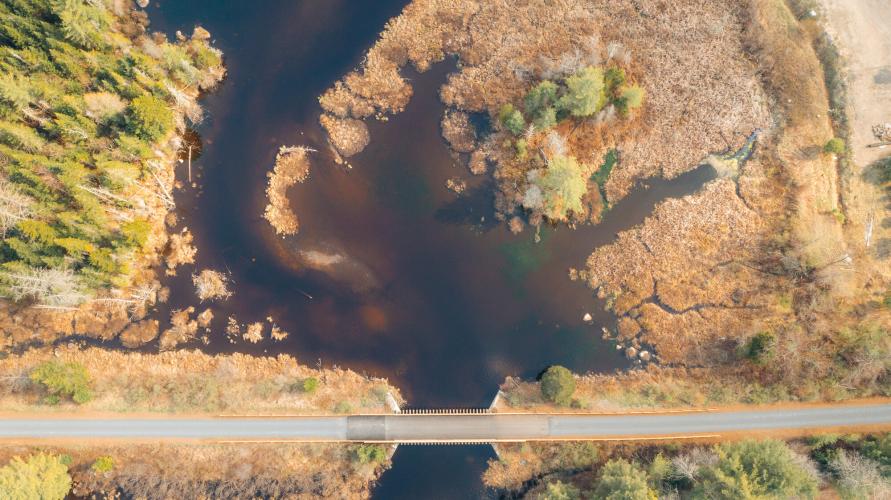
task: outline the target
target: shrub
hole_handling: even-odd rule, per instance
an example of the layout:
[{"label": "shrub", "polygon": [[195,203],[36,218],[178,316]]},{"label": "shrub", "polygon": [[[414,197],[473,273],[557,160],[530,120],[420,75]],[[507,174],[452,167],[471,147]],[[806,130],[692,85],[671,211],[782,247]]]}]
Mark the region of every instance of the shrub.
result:
[{"label": "shrub", "polygon": [[318,388],[319,384],[319,380],[314,377],[309,377],[304,379],[301,385],[302,391],[306,393],[314,393]]},{"label": "shrub", "polygon": [[673,474],[672,462],[664,457],[662,453],[658,453],[653,459],[648,468],[648,477],[650,485],[658,489],[663,487],[671,478]]},{"label": "shrub", "polygon": [[582,198],[587,192],[588,175],[584,166],[577,161],[574,157],[557,155],[551,158],[548,162],[547,170],[532,182],[540,188],[543,198],[543,202],[545,215],[552,220],[565,220],[571,211],[577,214],[583,212]]},{"label": "shrub", "polygon": [[856,452],[839,449],[829,466],[835,476],[837,488],[841,497],[845,499],[878,499],[891,497],[891,482],[882,476],[878,463],[863,456]]},{"label": "shrub", "polygon": [[564,483],[558,480],[556,482],[548,484],[544,493],[539,498],[542,500],[579,500],[582,498],[580,490],[572,484]]},{"label": "shrub", "polygon": [[48,394],[45,401],[49,404],[58,404],[63,397],[70,397],[75,403],[82,404],[88,402],[92,397],[90,386],[90,379],[85,367],[79,363],[69,362],[47,361],[37,366],[30,374],[30,379],[34,382],[41,384]]},{"label": "shrub", "polygon": [[341,401],[336,404],[334,408],[334,412],[342,414],[347,413],[352,413],[353,409],[352,405],[346,401]]},{"label": "shrub", "polygon": [[698,498],[729,498],[738,499],[811,497],[816,493],[817,481],[810,472],[804,469],[793,453],[784,442],[773,440],[756,441],[748,440],[739,442],[719,444],[715,448],[718,458],[717,463],[703,471],[701,480],[694,489],[694,496]]},{"label": "shrub", "polygon": [[556,111],[553,107],[549,107],[542,110],[534,117],[533,124],[536,130],[544,131],[556,125],[557,121]]},{"label": "shrub", "polygon": [[112,457],[108,456],[101,456],[95,460],[91,466],[92,470],[97,473],[105,473],[113,470],[114,466],[114,461]]},{"label": "shrub", "polygon": [[499,121],[504,128],[514,135],[518,135],[522,133],[526,125],[525,120],[521,112],[514,108],[513,104],[505,104],[501,109],[499,113]]},{"label": "shrub", "polygon": [[589,66],[581,70],[575,75],[566,78],[566,93],[559,99],[558,104],[561,109],[576,117],[585,117],[590,116],[599,111],[606,103],[607,97],[605,92],[604,75],[602,68]]},{"label": "shrub", "polygon": [[352,457],[353,461],[362,464],[376,464],[383,463],[386,459],[386,451],[383,446],[374,444],[362,444],[353,448],[352,453]]},{"label": "shrub", "polygon": [[868,458],[877,462],[882,467],[884,475],[891,478],[891,432],[882,436],[866,440],[863,444],[861,451]]},{"label": "shrub", "polygon": [[144,139],[155,141],[166,135],[174,126],[174,114],[166,102],[146,93],[134,99],[129,106],[129,127],[131,132]]},{"label": "shrub", "polygon": [[620,99],[626,112],[629,110],[633,110],[638,108],[642,105],[644,97],[644,91],[640,86],[635,85],[624,87],[621,93]]},{"label": "shrub", "polygon": [[823,149],[823,153],[840,155],[845,153],[846,148],[845,141],[840,138],[836,137],[831,139],[824,145]]},{"label": "shrub", "polygon": [[774,348],[776,341],[774,334],[767,332],[760,332],[749,340],[744,349],[745,357],[757,365],[763,365],[773,358]]},{"label": "shrub", "polygon": [[623,459],[612,459],[603,466],[600,477],[594,490],[594,498],[609,500],[653,500],[657,498],[655,491],[650,488],[647,483],[647,474],[643,470]]},{"label": "shrub", "polygon": [[546,130],[552,127],[556,124],[556,111],[554,107],[557,102],[557,98],[558,86],[552,81],[546,80],[541,82],[528,92],[524,99],[524,108],[527,116],[530,116],[534,125],[537,130]]},{"label": "shrub", "polygon": [[604,75],[604,81],[607,93],[612,95],[616,91],[624,86],[627,80],[624,69],[614,66],[607,69]]},{"label": "shrub", "polygon": [[527,114],[531,116],[536,116],[543,110],[550,108],[556,103],[558,86],[553,82],[548,80],[544,80],[531,89],[526,95],[524,99],[524,108]]},{"label": "shrub", "polygon": [[516,155],[517,158],[522,160],[526,158],[528,153],[527,148],[527,141],[523,138],[518,138],[514,144]]},{"label": "shrub", "polygon": [[13,457],[10,463],[0,469],[0,498],[11,500],[31,500],[35,499],[50,500],[60,500],[66,497],[71,487],[72,482],[68,472],[68,468],[62,461],[60,456],[42,453],[38,453],[23,460],[19,457]]},{"label": "shrub", "polygon": [[550,367],[542,376],[540,388],[545,399],[560,405],[566,405],[570,403],[573,394],[575,390],[575,380],[571,372],[563,366],[556,365]]}]

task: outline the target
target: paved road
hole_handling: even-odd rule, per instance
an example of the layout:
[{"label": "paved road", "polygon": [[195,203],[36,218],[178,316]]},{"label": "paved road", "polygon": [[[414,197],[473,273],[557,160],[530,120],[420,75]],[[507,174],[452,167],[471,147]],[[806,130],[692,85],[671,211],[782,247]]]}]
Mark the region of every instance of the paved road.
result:
[{"label": "paved road", "polygon": [[590,415],[504,414],[444,415],[401,415],[261,418],[255,417],[188,419],[173,418],[141,419],[96,419],[84,418],[0,419],[0,439],[63,438],[88,439],[176,439],[423,442],[474,442],[604,438],[712,435],[735,432],[871,426],[883,426],[891,429],[891,404],[850,406],[795,408],[724,412],[698,412],[663,414]]}]

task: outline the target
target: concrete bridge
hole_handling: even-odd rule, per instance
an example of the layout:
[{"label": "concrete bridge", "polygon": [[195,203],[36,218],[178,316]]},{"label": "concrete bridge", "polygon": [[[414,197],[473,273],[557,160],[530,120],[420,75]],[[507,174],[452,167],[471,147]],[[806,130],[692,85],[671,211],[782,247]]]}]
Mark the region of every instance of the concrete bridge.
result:
[{"label": "concrete bridge", "polygon": [[687,437],[716,437],[763,432],[782,432],[794,434],[817,431],[842,430],[891,430],[891,403],[861,404],[827,406],[793,406],[727,411],[689,411],[654,413],[596,414],[536,414],[440,411],[384,415],[317,416],[241,416],[195,417],[160,416],[148,418],[121,416],[41,416],[37,418],[0,417],[0,440],[80,440],[87,439],[255,441],[412,443],[485,443],[566,440],[632,440]]}]

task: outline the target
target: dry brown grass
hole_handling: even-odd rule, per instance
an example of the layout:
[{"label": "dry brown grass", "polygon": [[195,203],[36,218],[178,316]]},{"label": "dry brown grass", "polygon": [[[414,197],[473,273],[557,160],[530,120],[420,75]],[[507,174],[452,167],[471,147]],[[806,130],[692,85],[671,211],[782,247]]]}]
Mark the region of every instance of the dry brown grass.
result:
[{"label": "dry brown grass", "polygon": [[[633,343],[637,347],[642,343],[656,346],[659,360],[666,363],[688,363],[692,365],[709,365],[725,361],[719,357],[725,343],[748,335],[752,329],[769,327],[778,322],[790,320],[789,315],[774,309],[774,277],[752,269],[769,236],[769,228],[761,214],[747,206],[745,199],[739,197],[733,179],[720,179],[710,183],[694,195],[666,201],[638,227],[622,232],[614,243],[598,248],[587,260],[587,270],[580,274],[600,296],[608,298],[611,309],[621,316],[618,334],[620,341]],[[750,163],[749,172],[757,172],[757,166]]]},{"label": "dry brown grass", "polygon": [[221,272],[209,269],[204,269],[199,273],[193,274],[192,279],[196,290],[196,294],[201,301],[213,299],[225,299],[231,296],[232,292],[228,288],[228,278]]},{"label": "dry brown grass", "polygon": [[[459,57],[459,68],[440,90],[445,105],[463,111],[487,112],[494,118],[504,103],[520,104],[526,91],[543,78],[558,80],[589,64],[619,64],[645,89],[647,97],[642,114],[632,121],[588,120],[562,127],[570,150],[582,163],[599,165],[608,149],[619,148],[622,160],[605,186],[609,199],[614,202],[625,195],[637,179],[661,175],[672,177],[688,170],[709,153],[738,147],[754,129],[769,125],[767,102],[755,69],[744,50],[740,2],[733,0],[691,0],[673,3],[670,8],[656,0],[629,2],[617,0],[584,1],[574,0],[520,2],[501,0],[487,2],[416,0],[386,26],[377,44],[368,52],[365,65],[336,84],[319,99],[326,113],[344,118],[362,119],[375,113],[398,112],[410,96],[410,88],[397,71],[410,62],[421,72],[450,53]],[[498,208],[506,216],[520,208],[516,198],[522,195],[530,162],[515,160],[504,132],[493,134],[472,153],[471,169],[475,174],[484,171],[485,156],[501,167],[494,173],[501,186]],[[454,109],[445,113],[442,133],[460,151],[471,152],[471,140],[455,140]],[[335,146],[343,141],[335,134],[330,137]],[[334,122],[330,116],[322,115],[323,124]]]},{"label": "dry brown grass", "polygon": [[299,221],[297,216],[290,208],[287,196],[287,189],[299,182],[304,182],[309,174],[310,164],[307,157],[308,149],[304,147],[290,147],[282,146],[277,154],[273,171],[267,174],[268,182],[266,193],[269,202],[264,211],[264,217],[280,235],[292,235],[297,233],[299,229]]},{"label": "dry brown grass", "polygon": [[182,265],[194,263],[197,252],[197,248],[193,245],[193,237],[188,228],[184,228],[178,233],[172,234],[169,239],[167,247],[164,254],[167,268],[166,274],[171,276],[176,274],[176,268]]},{"label": "dry brown grass", "polygon": [[[169,351],[158,354],[125,353],[92,348],[83,350],[73,346],[61,346],[54,349],[34,349],[0,360],[0,408],[12,412],[27,411],[58,412],[161,412],[210,413],[229,412],[247,414],[290,413],[324,414],[333,412],[338,403],[346,403],[358,411],[387,414],[386,394],[390,392],[400,402],[399,391],[388,385],[386,380],[365,377],[349,370],[337,369],[314,370],[299,364],[291,356],[257,357],[240,354],[212,356],[196,351]],[[27,375],[38,364],[51,359],[81,363],[91,375],[94,399],[84,405],[62,404],[57,407],[40,404],[43,397],[39,389],[28,381]],[[307,393],[302,390],[302,381],[311,377],[317,378],[320,382],[317,392]]]}]

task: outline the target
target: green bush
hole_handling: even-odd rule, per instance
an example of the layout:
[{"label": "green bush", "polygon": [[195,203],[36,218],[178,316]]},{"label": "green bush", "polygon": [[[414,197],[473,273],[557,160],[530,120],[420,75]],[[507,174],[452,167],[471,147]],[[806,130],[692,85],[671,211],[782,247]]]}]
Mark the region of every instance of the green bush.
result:
[{"label": "green bush", "polygon": [[144,139],[154,141],[164,137],[174,126],[174,115],[167,103],[149,94],[145,94],[134,99],[129,106],[129,127],[131,132]]},{"label": "green bush", "polygon": [[558,365],[551,366],[542,376],[540,387],[542,393],[546,400],[553,402],[559,405],[567,405],[571,402],[572,396],[575,390],[575,380],[572,373],[566,368]]},{"label": "green bush", "polygon": [[742,442],[723,443],[714,447],[719,459],[716,464],[702,471],[702,478],[693,490],[694,498],[749,499],[774,498],[812,498],[817,490],[817,479],[801,466],[792,452],[784,442],[775,440],[754,441],[747,440]]},{"label": "green bush", "polygon": [[846,148],[845,141],[840,138],[836,137],[831,139],[824,145],[823,149],[823,153],[840,155],[845,153]]},{"label": "green bush", "polygon": [[504,128],[514,135],[519,135],[524,131],[526,123],[522,113],[511,104],[505,104],[501,109],[499,113],[499,121]]},{"label": "green bush", "polygon": [[880,466],[883,474],[886,478],[891,479],[891,433],[888,433],[878,437],[873,437],[864,441],[861,447],[861,453],[868,458],[877,462]]},{"label": "green bush", "polygon": [[764,331],[758,333],[749,340],[745,346],[744,351],[745,357],[757,365],[763,365],[770,361],[773,357],[776,340],[774,333]]},{"label": "green bush", "polygon": [[334,410],[335,413],[344,414],[353,412],[353,406],[349,402],[345,401],[340,401],[335,405]]},{"label": "green bush", "polygon": [[657,496],[655,491],[648,486],[647,473],[636,466],[623,459],[612,459],[605,464],[601,470],[600,477],[594,489],[594,497],[598,499],[611,500],[656,500]]},{"label": "green bush", "polygon": [[544,80],[531,89],[526,95],[524,99],[524,108],[527,115],[535,116],[543,110],[553,107],[557,100],[558,86],[553,82],[548,80]]},{"label": "green bush", "polygon": [[114,461],[112,457],[108,456],[101,456],[95,460],[91,466],[92,470],[97,473],[105,473],[110,471],[114,469]]},{"label": "green bush", "polygon": [[522,160],[526,158],[528,153],[527,148],[527,143],[524,138],[520,138],[515,141],[514,145],[516,156],[518,159]]},{"label": "green bush", "polygon": [[587,192],[588,173],[586,167],[578,162],[573,156],[556,156],[549,159],[547,168],[543,174],[532,182],[540,188],[544,201],[544,213],[551,220],[565,220],[570,211],[579,214],[583,212],[582,199]]},{"label": "green bush", "polygon": [[558,480],[558,481],[548,484],[545,491],[539,498],[541,500],[580,500],[582,497],[580,490],[570,483],[564,483]]},{"label": "green bush", "polygon": [[565,79],[566,92],[558,101],[559,108],[576,117],[587,117],[594,114],[604,107],[607,101],[606,89],[604,81],[604,73],[601,68],[590,66]]},{"label": "green bush", "polygon": [[633,85],[623,88],[620,96],[620,100],[622,104],[620,107],[620,111],[626,112],[629,110],[633,110],[638,108],[642,105],[644,98],[644,90],[640,87],[636,85]]},{"label": "green bush", "polygon": [[319,380],[314,377],[309,377],[304,379],[301,385],[302,391],[309,394],[313,393],[318,389],[319,385]]},{"label": "green bush", "polygon": [[78,363],[70,362],[48,361],[39,365],[30,372],[30,379],[34,382],[40,384],[48,394],[45,400],[48,404],[57,404],[64,398],[69,398],[79,405],[92,400],[92,394],[90,388],[90,379],[85,367]]},{"label": "green bush", "polygon": [[24,461],[19,457],[13,457],[10,463],[0,468],[0,498],[8,500],[62,500],[67,496],[71,488],[72,481],[68,473],[68,467],[62,461],[60,456],[40,453],[27,457]]},{"label": "green bush", "polygon": [[604,77],[604,81],[606,88],[606,92],[611,95],[613,95],[627,83],[627,78],[624,69],[613,66],[606,70]]},{"label": "green bush", "polygon": [[542,110],[534,117],[533,122],[536,131],[543,131],[554,127],[557,123],[557,119],[556,110],[552,107],[551,107]]},{"label": "green bush", "polygon": [[387,457],[386,451],[383,446],[375,444],[361,444],[353,448],[351,456],[354,462],[362,464],[379,464],[385,462]]},{"label": "green bush", "polygon": [[531,117],[536,130],[540,131],[549,129],[555,125],[557,121],[555,106],[557,102],[558,85],[553,82],[548,80],[544,80],[530,90],[526,95],[524,99],[524,109],[527,116]]}]

